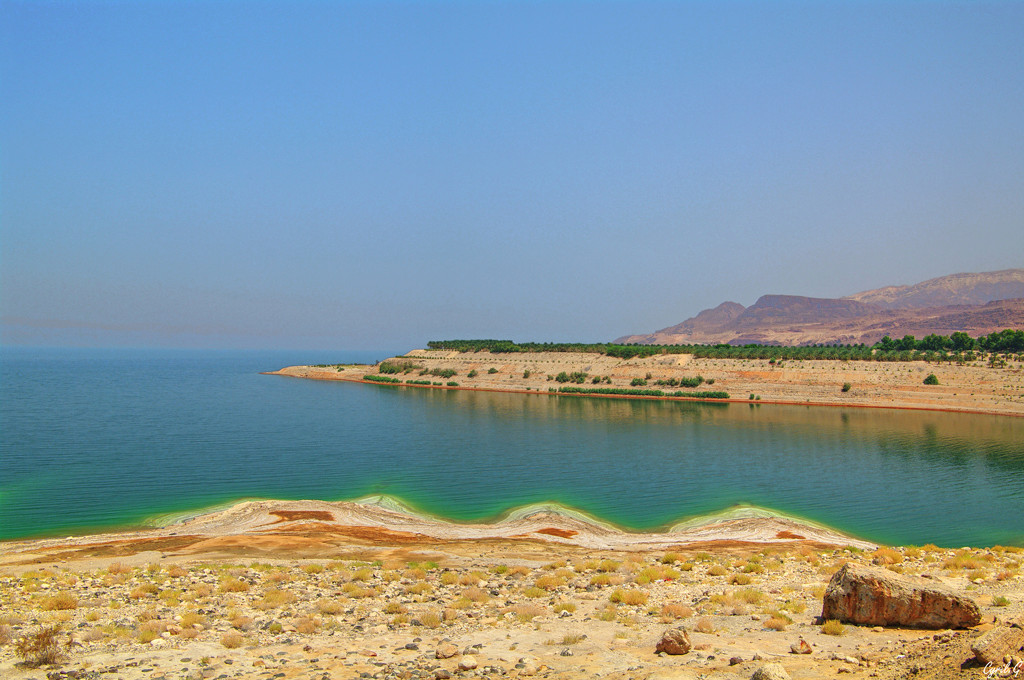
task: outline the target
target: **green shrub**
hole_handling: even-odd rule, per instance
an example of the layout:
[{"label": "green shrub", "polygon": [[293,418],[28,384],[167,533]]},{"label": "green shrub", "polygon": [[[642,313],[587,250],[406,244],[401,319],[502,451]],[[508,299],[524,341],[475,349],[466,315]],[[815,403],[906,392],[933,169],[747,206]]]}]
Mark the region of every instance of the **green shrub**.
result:
[{"label": "green shrub", "polygon": [[384,361],[378,367],[379,373],[385,374],[408,373],[415,369],[421,369],[422,366],[414,364],[413,362],[405,360],[407,361],[396,362]]},{"label": "green shrub", "polygon": [[477,376],[479,372],[475,369],[471,369],[467,375],[468,378],[473,378]]},{"label": "green shrub", "polygon": [[939,380],[935,374],[929,374],[923,381],[925,385],[939,385]]},{"label": "green shrub", "polygon": [[531,378],[530,377],[532,373],[530,370],[524,370],[523,377],[525,379]]},{"label": "green shrub", "polygon": [[387,376],[369,374],[362,377],[366,381],[382,383],[402,383],[401,379]]},{"label": "green shrub", "polygon": [[647,386],[647,379],[637,377],[632,379],[630,385],[633,386]]},{"label": "green shrub", "polygon": [[449,381],[445,384],[450,387],[458,387],[459,383],[455,381]]},{"label": "green shrub", "polygon": [[494,374],[498,373],[498,369],[492,367],[488,369],[488,374]]},{"label": "green shrub", "polygon": [[841,391],[845,393],[850,391],[852,388],[852,384],[848,382],[844,382],[842,386]]}]

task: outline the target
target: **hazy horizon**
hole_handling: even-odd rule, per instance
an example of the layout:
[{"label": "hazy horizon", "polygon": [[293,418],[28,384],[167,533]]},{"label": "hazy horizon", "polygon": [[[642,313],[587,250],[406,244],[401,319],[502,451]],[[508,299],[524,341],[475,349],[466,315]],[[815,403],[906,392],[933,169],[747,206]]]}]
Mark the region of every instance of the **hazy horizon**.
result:
[{"label": "hazy horizon", "polygon": [[727,300],[750,306],[763,293],[835,297],[952,274],[1020,268],[1024,232],[1024,3],[400,2],[13,3],[0,4],[0,341],[5,345],[357,350],[422,347],[428,340],[463,337],[545,341],[601,341],[667,327]]}]

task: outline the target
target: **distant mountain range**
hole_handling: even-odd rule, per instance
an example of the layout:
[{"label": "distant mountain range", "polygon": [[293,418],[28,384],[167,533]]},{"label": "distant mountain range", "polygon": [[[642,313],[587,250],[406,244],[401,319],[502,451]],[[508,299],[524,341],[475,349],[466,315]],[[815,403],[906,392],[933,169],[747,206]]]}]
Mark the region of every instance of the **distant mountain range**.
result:
[{"label": "distant mountain range", "polygon": [[909,286],[890,286],[838,298],[819,298],[785,295],[764,295],[748,308],[734,302],[726,302],[677,324],[646,335],[629,335],[615,339],[616,343],[664,344],[757,344],[786,345],[875,343],[886,335],[896,338],[911,335],[920,338],[933,333],[943,335],[961,331],[975,337],[1008,328],[1024,329],[1024,269],[1009,269],[995,272],[953,274]]}]

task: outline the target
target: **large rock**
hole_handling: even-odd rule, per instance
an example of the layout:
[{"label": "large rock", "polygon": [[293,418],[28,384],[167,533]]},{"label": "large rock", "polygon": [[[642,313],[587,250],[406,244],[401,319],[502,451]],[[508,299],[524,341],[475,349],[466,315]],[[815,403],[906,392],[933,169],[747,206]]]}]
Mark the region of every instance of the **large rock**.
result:
[{"label": "large rock", "polygon": [[1014,656],[1024,647],[1024,618],[1011,621],[1006,625],[994,628],[985,633],[972,644],[971,648],[978,660],[982,663],[989,664],[999,664],[1003,662],[1005,656]]},{"label": "large rock", "polygon": [[656,647],[656,652],[664,652],[670,655],[680,655],[688,653],[692,647],[690,639],[686,630],[681,627],[666,630]]},{"label": "large rock", "polygon": [[751,680],[790,680],[791,677],[781,664],[777,663],[767,663],[757,669],[751,677]]},{"label": "large rock", "polygon": [[822,618],[857,624],[880,626],[893,625],[933,629],[970,627],[980,624],[980,610],[971,598],[959,594],[947,587],[920,577],[906,576],[881,568],[850,562],[834,574],[824,595]]}]

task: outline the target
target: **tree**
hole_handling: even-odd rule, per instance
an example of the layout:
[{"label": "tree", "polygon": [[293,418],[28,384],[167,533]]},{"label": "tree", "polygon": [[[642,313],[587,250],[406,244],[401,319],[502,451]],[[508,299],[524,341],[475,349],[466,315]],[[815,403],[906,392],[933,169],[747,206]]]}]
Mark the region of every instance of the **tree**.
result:
[{"label": "tree", "polygon": [[971,350],[975,347],[975,340],[970,337],[966,332],[955,332],[950,335],[950,349],[956,352],[961,352]]}]

